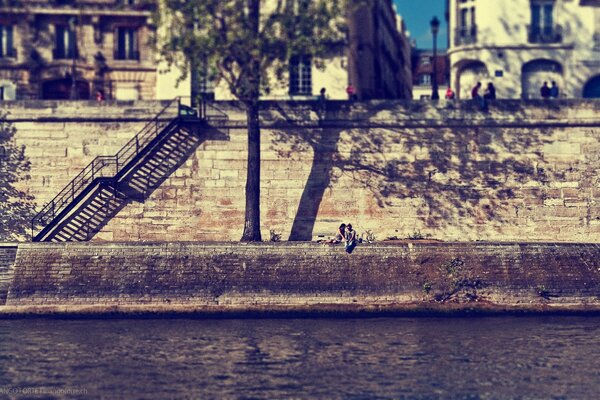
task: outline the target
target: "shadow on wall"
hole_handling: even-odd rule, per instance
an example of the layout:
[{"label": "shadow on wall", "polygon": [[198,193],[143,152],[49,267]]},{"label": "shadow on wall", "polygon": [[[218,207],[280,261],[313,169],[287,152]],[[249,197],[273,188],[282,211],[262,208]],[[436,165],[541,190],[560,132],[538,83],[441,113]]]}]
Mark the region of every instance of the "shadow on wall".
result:
[{"label": "shadow on wall", "polygon": [[[543,188],[552,179],[561,178],[548,169],[541,150],[544,144],[549,142],[550,128],[541,128],[533,132],[516,132],[519,128],[505,128],[488,118],[485,126],[470,125],[466,122],[465,127],[455,128],[442,127],[337,129],[328,127],[313,130],[299,129],[279,130],[275,132],[274,143],[284,143],[290,146],[287,150],[278,150],[280,156],[286,158],[295,152],[307,152],[312,149],[314,156],[309,176],[302,195],[288,240],[311,240],[320,205],[326,189],[345,176],[371,192],[380,208],[391,206],[410,199],[417,199],[417,216],[427,228],[441,228],[456,224],[457,219],[468,219],[474,223],[502,222],[508,212],[516,213],[513,199],[524,194],[515,192],[525,184],[530,186],[529,197],[541,197]],[[407,105],[406,114],[420,114],[426,119],[440,118],[423,103],[415,102]],[[366,120],[387,109],[389,104],[383,103],[363,115]],[[512,117],[525,119],[524,111],[514,110]],[[480,113],[473,104],[472,114]]]},{"label": "shadow on wall", "polygon": [[9,241],[23,239],[28,232],[32,219],[35,214],[35,208],[34,197],[19,189],[19,181],[30,179],[30,163],[24,154],[26,146],[18,146],[15,142],[14,137],[17,129],[6,119],[6,114],[0,113],[0,241]]}]

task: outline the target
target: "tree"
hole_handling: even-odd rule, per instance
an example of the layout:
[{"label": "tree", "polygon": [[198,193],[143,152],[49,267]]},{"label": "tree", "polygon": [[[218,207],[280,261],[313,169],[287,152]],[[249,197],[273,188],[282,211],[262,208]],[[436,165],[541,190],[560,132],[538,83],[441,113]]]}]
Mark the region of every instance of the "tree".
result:
[{"label": "tree", "polygon": [[16,130],[12,124],[6,120],[6,114],[0,113],[0,240],[15,240],[23,237],[27,232],[34,214],[33,197],[22,191],[18,187],[18,182],[29,178],[30,165],[24,154],[24,146],[18,146],[14,139]]},{"label": "tree", "polygon": [[165,27],[163,34],[158,35],[155,45],[161,57],[171,65],[177,65],[182,71],[183,77],[189,73],[191,66],[207,67],[211,78],[217,83],[224,83],[231,93],[245,106],[248,130],[248,153],[245,220],[242,241],[260,241],[260,143],[259,96],[273,84],[283,79],[291,58],[295,56],[311,56],[317,63],[344,40],[345,20],[345,0],[205,0],[199,1],[165,0],[157,15],[159,26]]}]

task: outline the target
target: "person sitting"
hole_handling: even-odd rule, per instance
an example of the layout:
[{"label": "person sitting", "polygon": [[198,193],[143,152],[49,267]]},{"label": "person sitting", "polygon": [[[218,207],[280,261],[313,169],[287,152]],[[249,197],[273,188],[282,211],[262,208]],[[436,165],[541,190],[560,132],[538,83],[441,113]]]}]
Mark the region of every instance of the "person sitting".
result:
[{"label": "person sitting", "polygon": [[346,232],[345,239],[346,240],[345,249],[348,254],[352,253],[352,252],[356,246],[356,231],[354,230],[353,229],[351,224],[348,224],[346,228]]},{"label": "person sitting", "polygon": [[337,244],[342,242],[342,240],[345,240],[346,234],[346,224],[342,223],[339,227],[334,237],[327,242],[328,243],[333,244]]},{"label": "person sitting", "polygon": [[549,97],[554,98],[558,98],[559,96],[559,89],[555,81],[552,81],[552,85],[549,90]]},{"label": "person sitting", "polygon": [[482,86],[481,82],[477,82],[477,83],[472,89],[471,93],[473,100],[477,102],[478,103],[481,110],[483,111],[487,110],[487,104],[485,98],[479,94],[479,90]]},{"label": "person sitting", "polygon": [[484,94],[484,98],[488,100],[495,100],[496,98],[496,90],[493,84],[494,83],[489,82],[486,90]]},{"label": "person sitting", "polygon": [[544,81],[542,86],[540,89],[540,94],[542,98],[546,99],[550,97],[550,89],[548,86],[548,82],[546,81]]},{"label": "person sitting", "polygon": [[479,90],[481,87],[481,82],[477,82],[477,84],[472,88],[471,93],[471,97],[474,99],[478,99],[482,96],[479,95]]}]

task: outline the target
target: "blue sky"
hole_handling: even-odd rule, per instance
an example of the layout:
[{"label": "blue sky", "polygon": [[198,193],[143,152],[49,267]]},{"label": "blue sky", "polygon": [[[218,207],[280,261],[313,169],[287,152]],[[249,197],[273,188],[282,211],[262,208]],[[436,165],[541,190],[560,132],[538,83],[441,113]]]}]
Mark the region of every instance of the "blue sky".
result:
[{"label": "blue sky", "polygon": [[445,6],[446,0],[394,0],[399,14],[403,17],[408,30],[410,31],[411,37],[417,41],[417,48],[424,49],[430,49],[433,47],[432,40],[432,35],[430,29],[430,20],[436,15],[441,22],[440,31],[438,35],[438,47],[444,50],[447,46],[447,28],[445,18]]}]

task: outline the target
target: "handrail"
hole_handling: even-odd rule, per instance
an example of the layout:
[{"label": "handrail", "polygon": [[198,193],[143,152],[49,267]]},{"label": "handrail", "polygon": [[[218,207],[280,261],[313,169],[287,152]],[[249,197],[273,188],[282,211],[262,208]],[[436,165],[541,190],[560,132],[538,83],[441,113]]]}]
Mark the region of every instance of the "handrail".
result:
[{"label": "handrail", "polygon": [[32,220],[31,225],[31,236],[33,240],[36,235],[36,227],[41,225],[42,227],[37,233],[43,231],[54,218],[66,209],[68,205],[79,195],[84,191],[87,186],[97,178],[106,177],[114,177],[133,159],[144,149],[146,145],[160,133],[169,122],[162,121],[164,115],[169,108],[173,106],[173,103],[177,102],[179,111],[180,103],[180,98],[178,97],[171,101],[130,140],[113,156],[98,156],[89,164],[74,178],[49,202],[45,204]]}]

